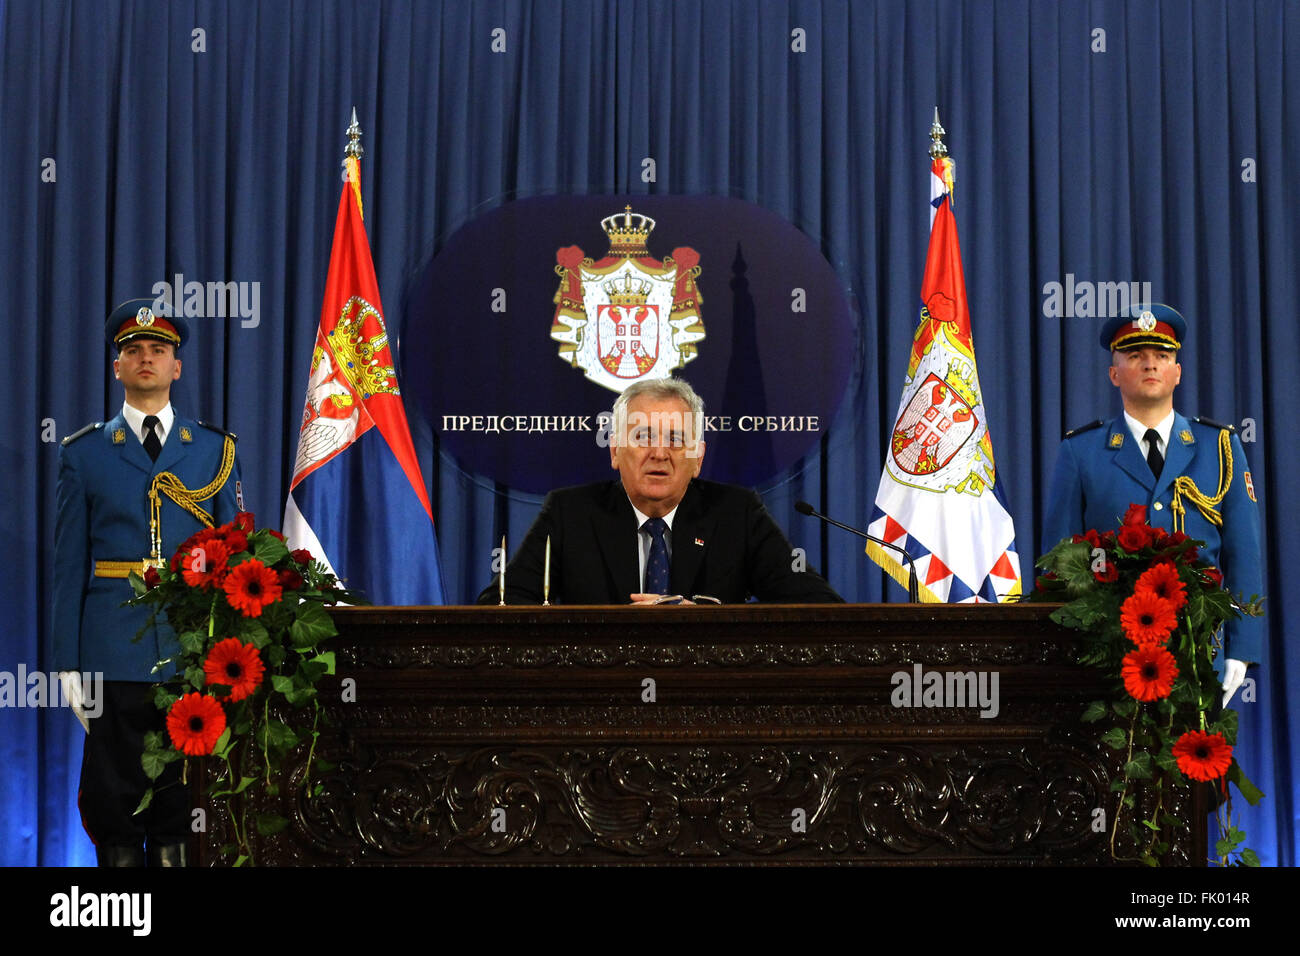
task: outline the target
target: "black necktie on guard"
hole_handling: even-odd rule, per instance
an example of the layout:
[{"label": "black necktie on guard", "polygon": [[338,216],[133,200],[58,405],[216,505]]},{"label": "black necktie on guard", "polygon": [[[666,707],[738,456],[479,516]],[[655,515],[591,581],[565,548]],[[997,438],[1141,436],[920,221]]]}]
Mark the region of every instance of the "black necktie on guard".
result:
[{"label": "black necktie on guard", "polygon": [[161,450],[161,442],[155,429],[160,423],[159,417],[153,415],[149,415],[144,418],[145,437],[142,444],[152,460],[156,462]]},{"label": "black necktie on guard", "polygon": [[1143,437],[1148,443],[1147,461],[1156,479],[1160,477],[1163,466],[1164,459],[1159,449],[1159,433],[1154,429],[1148,429]]}]

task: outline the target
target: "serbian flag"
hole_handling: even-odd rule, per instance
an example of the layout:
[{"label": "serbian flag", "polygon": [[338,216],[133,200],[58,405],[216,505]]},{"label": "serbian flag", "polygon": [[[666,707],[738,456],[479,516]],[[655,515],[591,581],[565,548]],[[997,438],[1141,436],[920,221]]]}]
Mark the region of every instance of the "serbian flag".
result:
[{"label": "serbian flag", "polygon": [[[940,144],[931,167],[931,233],[921,294],[920,320],[912,344],[904,387],[868,529],[869,533],[906,549],[915,560],[921,600],[942,603],[1014,601],[1022,588],[1012,520],[996,474],[993,444],[978,377],[956,225],[952,209],[953,163]],[[904,587],[909,577],[906,563],[898,553],[870,542],[865,551]]]},{"label": "serbian flag", "polygon": [[430,504],[408,427],[362,215],[359,156],[345,158],[347,175],[340,199],[321,316],[312,357],[305,405],[283,527],[290,548],[307,548],[346,584],[381,605],[442,604],[444,592]]}]

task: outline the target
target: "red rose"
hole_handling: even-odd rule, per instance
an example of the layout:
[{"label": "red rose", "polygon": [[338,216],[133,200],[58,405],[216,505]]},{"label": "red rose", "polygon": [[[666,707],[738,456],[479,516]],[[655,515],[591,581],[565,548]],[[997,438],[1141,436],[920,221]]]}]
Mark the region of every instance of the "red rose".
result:
[{"label": "red rose", "polygon": [[1044,582],[1057,579],[1055,572],[1048,571],[1037,579],[1035,585],[1036,590],[1043,592],[1047,590],[1044,586]]},{"label": "red rose", "polygon": [[144,576],[144,584],[150,589],[157,587],[161,582],[160,574],[156,568],[151,566],[146,569]]},{"label": "red rose", "polygon": [[240,511],[236,516],[232,524],[236,528],[240,529],[246,533],[252,533],[255,528],[253,512]]},{"label": "red rose", "polygon": [[269,534],[274,537],[278,540],[282,542],[286,540],[284,535],[278,531],[272,529],[269,530]]},{"label": "red rose", "polygon": [[301,588],[304,582],[302,576],[295,570],[291,569],[287,569],[278,572],[279,581],[282,588],[288,590],[295,590]]},{"label": "red rose", "polygon": [[248,538],[247,533],[242,530],[236,528],[227,532],[225,536],[225,542],[228,549],[231,554],[236,554],[247,549]]},{"label": "red rose", "polygon": [[1125,550],[1131,552],[1138,552],[1148,545],[1149,539],[1146,526],[1140,525],[1126,525],[1119,530],[1118,537],[1118,544]]},{"label": "red rose", "polygon": [[1119,575],[1117,563],[1113,561],[1108,560],[1103,563],[1103,570],[1093,572],[1094,577],[1098,582],[1105,583],[1109,583],[1118,580]]},{"label": "red rose", "polygon": [[1208,589],[1221,589],[1223,585],[1223,576],[1221,571],[1215,567],[1209,567],[1199,570]]},{"label": "red rose", "polygon": [[305,549],[296,549],[291,552],[292,561],[302,564],[309,564],[313,562],[313,557],[309,550]]},{"label": "red rose", "polygon": [[1117,542],[1117,537],[1116,532],[1111,530],[1102,533],[1100,537],[1101,545],[1104,548],[1110,549],[1115,547]]},{"label": "red rose", "polygon": [[1140,526],[1147,524],[1146,507],[1135,503],[1131,503],[1128,508],[1123,518],[1122,524],[1125,526]]}]

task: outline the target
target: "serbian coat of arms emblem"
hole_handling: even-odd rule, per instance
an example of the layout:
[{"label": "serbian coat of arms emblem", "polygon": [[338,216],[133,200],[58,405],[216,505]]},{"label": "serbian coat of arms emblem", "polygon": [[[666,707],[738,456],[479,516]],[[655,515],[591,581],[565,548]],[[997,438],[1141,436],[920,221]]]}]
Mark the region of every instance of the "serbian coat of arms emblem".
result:
[{"label": "serbian coat of arms emblem", "polygon": [[664,378],[697,356],[697,345],[705,336],[696,281],[700,271],[698,253],[690,247],[679,247],[661,261],[650,256],[646,242],[656,223],[646,215],[633,213],[630,205],[601,221],[610,243],[608,255],[595,262],[574,245],[556,251],[556,272],[560,277],[550,335],[559,345],[559,358],[584,371],[588,379],[618,393],[637,380]]},{"label": "serbian coat of arms emblem", "polygon": [[365,407],[365,401],[378,394],[400,395],[383,316],[373,305],[360,296],[352,296],[344,304],[334,327],[326,333],[319,330],[313,355],[294,471],[294,482],[309,474],[345,448],[374,424]]},{"label": "serbian coat of arms emblem", "polygon": [[938,493],[950,489],[978,496],[994,482],[994,464],[969,334],[958,328],[953,302],[940,292],[922,307],[922,319],[915,336],[904,393],[910,393],[895,423],[885,469],[897,482]]}]

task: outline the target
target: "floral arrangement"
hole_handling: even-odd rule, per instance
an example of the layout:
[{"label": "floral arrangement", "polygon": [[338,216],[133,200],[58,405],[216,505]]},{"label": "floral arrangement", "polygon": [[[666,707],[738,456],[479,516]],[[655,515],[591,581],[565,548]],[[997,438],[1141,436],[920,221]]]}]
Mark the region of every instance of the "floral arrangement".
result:
[{"label": "floral arrangement", "polygon": [[[150,780],[156,782],[170,763],[192,757],[215,757],[220,763],[208,796],[226,804],[235,842],[222,850],[237,866],[252,861],[247,799],[258,786],[274,797],[279,791],[274,777],[288,756],[308,746],[304,784],[308,781],[322,712],[315,687],[320,678],[335,671],[334,653],[320,649],[321,642],[338,633],[324,606],[339,603],[366,603],[357,595],[342,588],[336,578],[305,549],[290,551],[279,531],[254,528],[254,515],[242,511],[231,523],[199,531],[184,542],[166,566],[130,576],[136,596],[129,603],[153,607],[149,625],[163,617],[178,637],[180,655],[157,666],[156,671],[174,670],[174,675],[156,687],[154,701],[166,714],[166,732],[146,733],[142,765]],[[286,827],[288,820],[274,813],[256,813],[252,822],[259,834],[268,836]],[[309,710],[311,719],[291,723],[277,716],[293,710]],[[151,786],[135,812],[147,807],[155,796]]]},{"label": "floral arrangement", "polygon": [[[1119,528],[1099,533],[1094,529],[1061,542],[1037,562],[1044,570],[1028,600],[1065,603],[1050,616],[1058,623],[1082,632],[1081,663],[1098,667],[1116,679],[1112,700],[1091,702],[1082,718],[1089,723],[1110,719],[1114,724],[1101,739],[1124,754],[1123,776],[1111,782],[1117,799],[1110,835],[1111,858],[1121,859],[1116,841],[1124,821],[1139,862],[1155,866],[1169,847],[1161,828],[1185,825],[1165,810],[1164,782],[1175,775],[1215,787],[1220,837],[1215,854],[1221,864],[1259,865],[1256,853],[1244,847],[1245,833],[1233,825],[1228,781],[1253,805],[1262,797],[1233,757],[1238,714],[1217,707],[1222,690],[1213,665],[1225,620],[1263,613],[1260,597],[1234,597],[1223,588],[1223,573],[1198,558],[1202,542],[1149,525],[1145,507],[1131,504]],[[1140,810],[1135,792],[1141,785],[1149,796]]]}]

